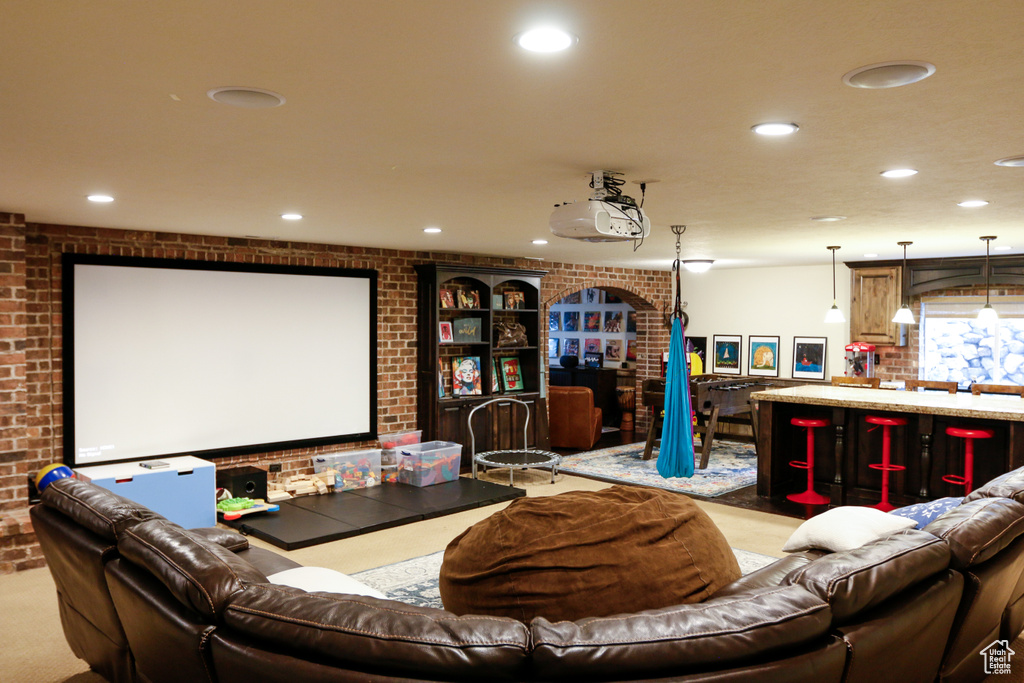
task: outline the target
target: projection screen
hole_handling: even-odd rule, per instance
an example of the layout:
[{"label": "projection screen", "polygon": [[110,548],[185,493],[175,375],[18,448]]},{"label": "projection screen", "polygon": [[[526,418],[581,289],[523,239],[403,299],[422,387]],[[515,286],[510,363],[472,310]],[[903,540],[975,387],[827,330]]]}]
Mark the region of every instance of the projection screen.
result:
[{"label": "projection screen", "polygon": [[295,448],[376,438],[377,363],[376,356],[377,270],[275,266],[66,254],[63,261],[64,461],[79,466],[184,454],[210,457]]}]

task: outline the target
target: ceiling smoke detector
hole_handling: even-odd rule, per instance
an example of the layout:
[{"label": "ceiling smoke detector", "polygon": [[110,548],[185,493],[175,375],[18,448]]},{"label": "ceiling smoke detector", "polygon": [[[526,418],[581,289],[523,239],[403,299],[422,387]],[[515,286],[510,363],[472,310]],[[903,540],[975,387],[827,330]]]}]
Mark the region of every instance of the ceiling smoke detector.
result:
[{"label": "ceiling smoke detector", "polygon": [[229,86],[211,89],[206,93],[210,98],[220,103],[241,108],[271,108],[279,106],[285,103],[285,98],[281,95],[272,91],[258,88]]}]

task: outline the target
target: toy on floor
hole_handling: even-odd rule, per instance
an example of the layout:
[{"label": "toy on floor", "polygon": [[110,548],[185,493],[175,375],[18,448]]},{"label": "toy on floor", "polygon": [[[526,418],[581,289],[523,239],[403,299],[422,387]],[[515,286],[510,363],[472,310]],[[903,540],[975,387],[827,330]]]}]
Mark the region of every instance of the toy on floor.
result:
[{"label": "toy on floor", "polygon": [[258,512],[275,512],[280,509],[279,505],[266,503],[263,499],[255,499],[244,497],[237,497],[223,500],[217,503],[217,509],[225,521],[229,521],[240,518],[241,516]]}]

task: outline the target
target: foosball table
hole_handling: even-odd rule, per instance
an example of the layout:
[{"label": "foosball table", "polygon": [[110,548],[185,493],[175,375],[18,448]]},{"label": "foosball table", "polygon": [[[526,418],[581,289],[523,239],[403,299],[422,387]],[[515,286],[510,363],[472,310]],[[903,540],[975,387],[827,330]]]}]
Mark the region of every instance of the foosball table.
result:
[{"label": "foosball table", "polygon": [[[701,435],[701,453],[700,470],[707,467],[711,449],[719,423],[736,423],[751,425],[753,437],[734,436],[740,440],[756,441],[756,421],[753,417],[749,394],[774,386],[774,381],[759,377],[704,374],[692,376],[689,383],[691,406],[697,417],[695,432]],[[664,404],[665,379],[644,381],[642,398],[644,406],[652,406],[654,410],[643,457],[650,460],[655,443],[659,436],[658,430],[661,425],[660,415]]]}]

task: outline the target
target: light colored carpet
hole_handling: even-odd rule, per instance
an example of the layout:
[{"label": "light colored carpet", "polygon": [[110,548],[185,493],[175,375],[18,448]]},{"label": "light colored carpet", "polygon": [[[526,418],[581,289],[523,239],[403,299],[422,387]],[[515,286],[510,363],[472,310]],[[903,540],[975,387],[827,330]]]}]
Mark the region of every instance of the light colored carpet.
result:
[{"label": "light colored carpet", "polygon": [[[696,468],[691,478],[663,478],[657,469],[657,459],[643,460],[642,455],[645,444],[642,442],[572,455],[563,458],[560,469],[567,473],[593,477],[603,480],[661,488],[702,497],[714,497],[755,484],[757,475],[757,456],[753,445],[719,440],[713,443],[708,465],[705,469]],[[696,460],[699,465],[699,448],[698,444]]]}]

